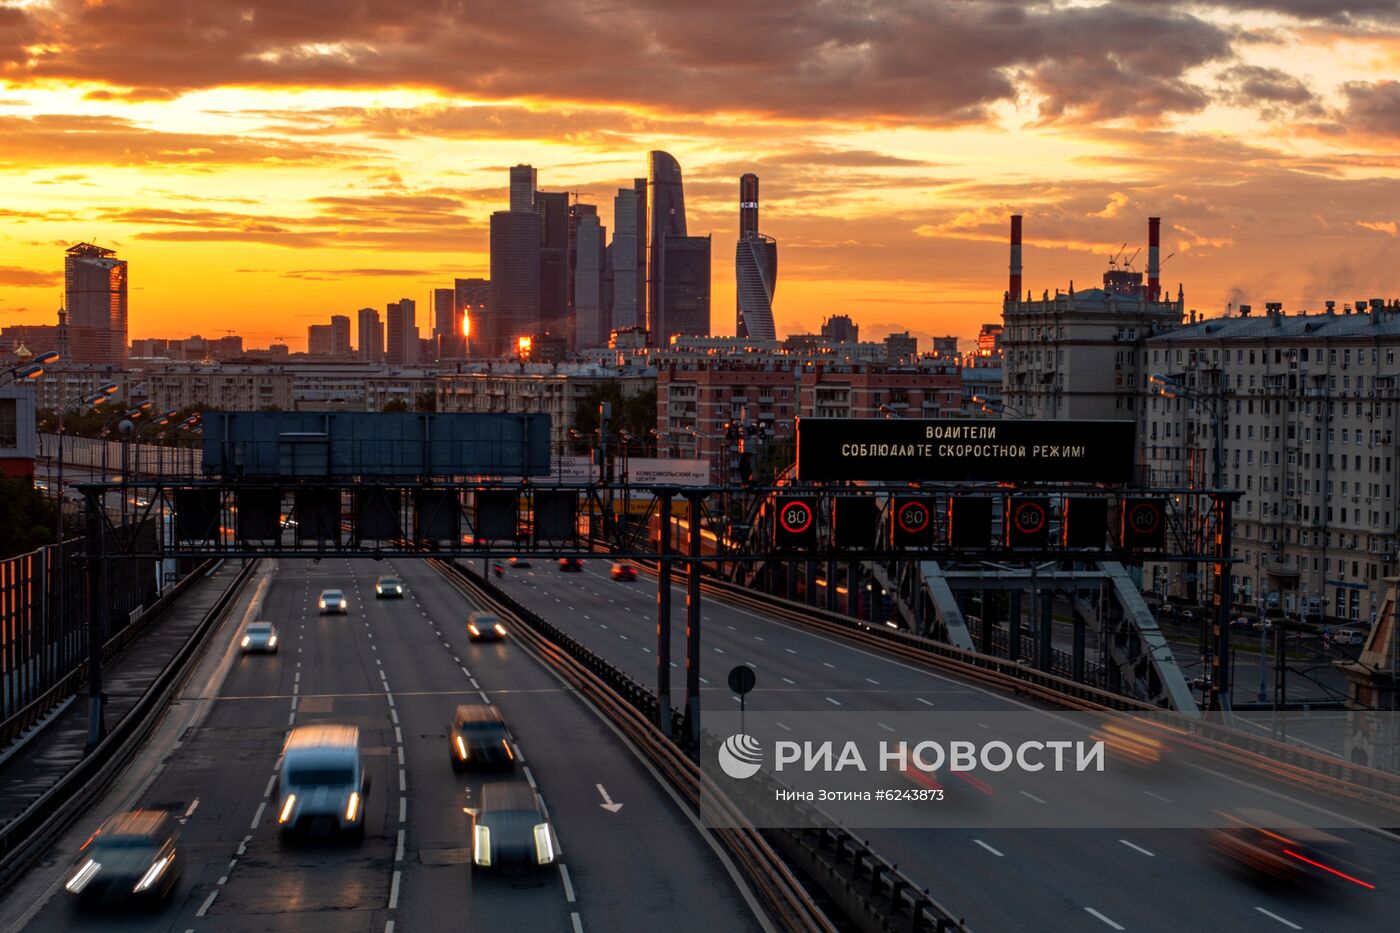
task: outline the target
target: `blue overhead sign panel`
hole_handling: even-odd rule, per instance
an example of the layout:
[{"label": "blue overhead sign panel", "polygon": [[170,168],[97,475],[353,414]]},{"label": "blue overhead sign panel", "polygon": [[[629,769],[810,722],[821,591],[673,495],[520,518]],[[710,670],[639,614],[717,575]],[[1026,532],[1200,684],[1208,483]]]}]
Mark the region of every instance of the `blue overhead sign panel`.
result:
[{"label": "blue overhead sign panel", "polygon": [[228,478],[257,477],[356,478],[398,480],[426,477],[453,477],[544,476],[550,472],[550,415],[544,414],[413,413],[207,412],[204,416],[203,470],[206,475]]}]

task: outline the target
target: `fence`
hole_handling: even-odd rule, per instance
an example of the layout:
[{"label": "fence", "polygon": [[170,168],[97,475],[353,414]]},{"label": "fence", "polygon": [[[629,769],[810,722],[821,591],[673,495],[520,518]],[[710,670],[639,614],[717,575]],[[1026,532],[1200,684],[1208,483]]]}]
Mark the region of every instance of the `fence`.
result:
[{"label": "fence", "polygon": [[[124,464],[130,474],[158,474],[166,476],[197,477],[202,475],[202,450],[198,447],[162,445],[78,437],[65,434],[63,438],[63,461],[65,465],[100,471],[121,472]],[[39,456],[53,461],[57,459],[59,435],[41,432],[38,452]],[[123,446],[127,448],[124,459]]]}]

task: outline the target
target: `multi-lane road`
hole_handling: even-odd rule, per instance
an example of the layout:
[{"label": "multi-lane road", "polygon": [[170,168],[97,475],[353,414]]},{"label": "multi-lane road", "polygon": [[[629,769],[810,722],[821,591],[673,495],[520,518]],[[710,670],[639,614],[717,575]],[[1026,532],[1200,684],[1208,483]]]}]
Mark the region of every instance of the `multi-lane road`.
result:
[{"label": "multi-lane road", "polygon": [[[439,573],[419,561],[382,562],[330,560],[266,562],[251,605],[242,604],[220,631],[208,675],[194,677],[176,707],[203,704],[207,712],[147,760],[149,771],[113,791],[0,906],[7,925],[34,932],[71,928],[193,931],[318,931],[471,930],[553,931],[666,929],[702,931],[762,930],[748,895],[725,860],[622,738],[556,677],[515,643],[470,644],[464,622],[473,605]],[[446,730],[457,702],[498,704],[516,742],[519,775],[537,786],[560,840],[561,863],[534,874],[497,876],[472,873],[468,814],[483,777],[451,770]],[[182,820],[183,874],[172,904],[155,915],[78,914],[61,888],[74,847],[108,812],[130,805],[169,809]],[[284,845],[279,838],[273,795],[275,759],[290,727],[322,722],[358,725],[371,785],[364,843]],[[236,644],[245,619],[270,619],[280,628],[281,650],[275,655],[239,655]],[[319,616],[315,601],[323,588],[343,588],[351,600],[348,616]],[[375,600],[375,576],[393,572],[408,584],[405,600]]]},{"label": "multi-lane road", "polygon": [[[1321,898],[1250,884],[1213,857],[1201,833],[1190,831],[869,830],[859,834],[978,930],[1030,930],[1063,931],[1221,929],[1272,931],[1383,928],[1392,922],[1389,887],[1400,877],[1400,846],[1395,837],[1358,830],[1339,833],[1352,844],[1349,859],[1362,865],[1377,891],[1344,884],[1332,898]],[[737,701],[725,685],[725,674],[734,664],[752,664],[759,684],[748,698],[749,709],[777,711],[976,711],[1024,709],[1022,702],[970,683],[863,650],[724,603],[707,595],[702,602],[702,708],[730,709]],[[644,684],[656,682],[656,584],[646,575],[633,582],[611,581],[606,560],[584,561],[584,573],[562,573],[549,561],[538,561],[528,570],[509,569],[500,585],[526,605],[606,656]],[[678,583],[674,593],[673,704],[683,703],[684,635],[684,588]],[[1169,788],[1137,787],[1144,808],[1173,806]],[[999,781],[992,778],[956,788],[961,793],[997,793]]]}]

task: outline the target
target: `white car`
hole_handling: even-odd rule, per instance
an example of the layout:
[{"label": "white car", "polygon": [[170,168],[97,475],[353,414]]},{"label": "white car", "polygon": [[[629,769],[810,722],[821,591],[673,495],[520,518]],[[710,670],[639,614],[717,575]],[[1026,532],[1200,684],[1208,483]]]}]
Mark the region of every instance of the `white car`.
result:
[{"label": "white car", "polygon": [[276,653],[278,642],[277,632],[271,622],[261,621],[255,621],[247,625],[240,643],[242,653],[253,653],[257,652]]},{"label": "white car", "polygon": [[343,591],[336,589],[322,590],[319,597],[318,604],[320,614],[348,614],[348,602]]}]

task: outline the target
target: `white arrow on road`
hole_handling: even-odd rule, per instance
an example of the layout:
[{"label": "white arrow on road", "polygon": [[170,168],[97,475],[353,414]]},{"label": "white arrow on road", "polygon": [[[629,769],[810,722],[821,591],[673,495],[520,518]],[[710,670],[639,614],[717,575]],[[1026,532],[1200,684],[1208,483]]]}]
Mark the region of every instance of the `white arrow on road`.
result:
[{"label": "white arrow on road", "polygon": [[613,802],[603,785],[595,785],[603,800],[601,807],[609,812],[616,813],[622,808],[623,804]]}]

